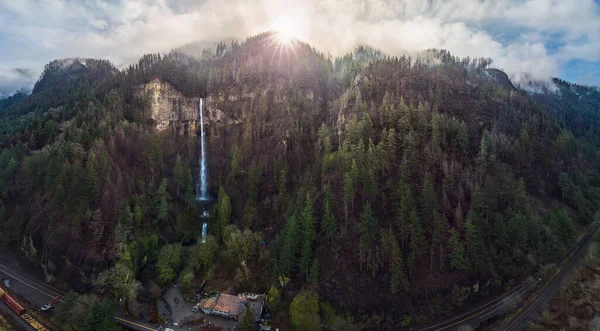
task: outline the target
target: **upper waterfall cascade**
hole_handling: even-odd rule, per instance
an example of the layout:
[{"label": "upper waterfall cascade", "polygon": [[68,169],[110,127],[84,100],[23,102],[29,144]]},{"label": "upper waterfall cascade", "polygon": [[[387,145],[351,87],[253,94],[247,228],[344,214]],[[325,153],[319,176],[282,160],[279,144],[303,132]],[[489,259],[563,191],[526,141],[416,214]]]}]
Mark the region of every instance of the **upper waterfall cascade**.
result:
[{"label": "upper waterfall cascade", "polygon": [[196,186],[196,199],[199,201],[206,201],[211,199],[208,193],[208,180],[206,155],[205,138],[204,126],[203,119],[204,103],[204,99],[200,97],[199,104],[200,130],[201,141],[200,145],[199,168],[199,180]]}]

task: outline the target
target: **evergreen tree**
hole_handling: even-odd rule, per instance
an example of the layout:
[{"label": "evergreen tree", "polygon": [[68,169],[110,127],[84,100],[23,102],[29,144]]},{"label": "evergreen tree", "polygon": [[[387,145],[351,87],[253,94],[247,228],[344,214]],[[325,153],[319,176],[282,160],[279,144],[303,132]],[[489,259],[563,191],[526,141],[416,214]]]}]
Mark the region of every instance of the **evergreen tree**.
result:
[{"label": "evergreen tree", "polygon": [[553,234],[558,237],[562,245],[567,246],[572,242],[575,237],[575,225],[572,219],[564,208],[558,210],[554,210],[549,213],[550,223],[551,229]]},{"label": "evergreen tree", "polygon": [[390,251],[391,261],[391,289],[392,295],[408,289],[408,283],[406,277],[404,268],[403,255],[399,245],[394,235],[391,239],[391,247]]},{"label": "evergreen tree", "polygon": [[180,192],[180,188],[182,187],[186,188],[185,187],[184,183],[186,179],[185,168],[181,160],[181,156],[178,154],[176,158],[175,166],[173,168],[173,173],[177,186],[177,193],[179,196]]},{"label": "evergreen tree", "polygon": [[88,307],[87,308],[79,325],[79,330],[86,331],[118,331],[117,327],[114,321],[114,305],[108,300],[106,299],[102,301],[94,304]]},{"label": "evergreen tree", "polygon": [[425,252],[427,245],[423,228],[419,219],[415,208],[410,213],[411,235],[411,240],[410,245],[411,251],[410,255],[409,268],[411,271],[411,275],[414,270],[415,264],[417,259],[422,256]]},{"label": "evergreen tree", "polygon": [[86,169],[86,178],[85,180],[88,194],[87,199],[89,202],[94,203],[98,200],[100,192],[98,173],[98,163],[95,154],[91,153],[88,158]]},{"label": "evergreen tree", "polygon": [[464,217],[462,207],[460,202],[459,202],[456,208],[455,213],[455,226],[459,231],[463,231],[464,230],[464,226],[463,221],[464,223]]},{"label": "evergreen tree", "polygon": [[167,180],[165,177],[161,182],[157,191],[154,199],[155,203],[155,207],[156,219],[161,222],[166,220],[168,215],[168,203],[167,198],[168,200],[167,185]]},{"label": "evergreen tree", "polygon": [[308,280],[311,285],[316,286],[318,282],[319,270],[319,264],[317,259],[315,259],[311,265]]},{"label": "evergreen tree", "polygon": [[254,202],[257,200],[258,192],[258,188],[260,180],[260,169],[254,160],[253,160],[249,168],[248,175],[248,185],[247,190],[249,199]]},{"label": "evergreen tree", "polygon": [[186,167],[185,170],[184,180],[183,183],[185,191],[185,198],[186,202],[188,205],[188,207],[195,202],[195,196],[193,183],[193,179],[190,167]]},{"label": "evergreen tree", "polygon": [[511,242],[511,246],[513,251],[513,255],[517,252],[524,254],[526,250],[527,246],[528,233],[527,222],[525,218],[521,213],[515,212],[509,211],[510,218],[508,226],[508,230],[510,234]]},{"label": "evergreen tree", "polygon": [[497,237],[496,244],[497,250],[499,250],[501,254],[510,252],[512,249],[509,236],[505,222],[503,217],[501,213],[496,213],[494,217],[494,231]]},{"label": "evergreen tree", "polygon": [[244,331],[255,331],[257,326],[256,325],[252,311],[249,305],[246,305],[245,310],[243,314],[244,316],[240,325],[239,330]]},{"label": "evergreen tree", "polygon": [[316,236],[315,231],[313,209],[313,202],[309,192],[306,192],[305,207],[302,213],[302,233],[303,243],[300,261],[299,262],[300,269],[306,274],[308,280],[310,269],[310,262],[312,254],[312,246]]},{"label": "evergreen tree", "polygon": [[215,232],[218,238],[222,240],[223,238],[225,229],[230,222],[231,213],[232,213],[231,201],[224,188],[220,186],[218,197],[218,216],[217,223],[215,228]]},{"label": "evergreen tree", "polygon": [[476,211],[471,210],[469,212],[465,226],[466,230],[466,240],[467,254],[472,264],[475,268],[475,270],[482,271],[490,271],[491,267],[487,251],[484,244],[482,237],[477,226],[477,221],[479,220],[479,216]]},{"label": "evergreen tree", "polygon": [[423,185],[421,190],[420,203],[420,218],[427,232],[431,233],[433,231],[434,215],[437,211],[437,200],[433,185],[432,175],[428,172],[425,173]]},{"label": "evergreen tree", "polygon": [[358,168],[354,159],[352,162],[352,166],[351,170],[345,173],[344,178],[343,190],[344,194],[344,200],[346,212],[346,221],[348,218],[348,207],[349,205],[353,206],[355,193],[356,184],[358,180]]},{"label": "evergreen tree", "polygon": [[368,202],[364,207],[361,216],[361,233],[359,247],[361,264],[366,264],[368,268],[375,270],[376,263],[375,258],[376,243],[378,236],[378,231],[377,220],[372,211],[370,204]]},{"label": "evergreen tree", "polygon": [[328,184],[326,188],[326,192],[324,202],[324,209],[322,221],[322,229],[325,234],[330,238],[336,233],[336,220],[332,210],[332,205],[331,207],[332,199],[331,186]]},{"label": "evergreen tree", "polygon": [[400,192],[401,198],[400,203],[400,207],[396,217],[399,226],[398,227],[400,235],[402,245],[404,246],[408,241],[411,236],[412,227],[411,222],[411,213],[415,208],[415,204],[412,193],[412,190],[409,184],[403,181],[401,181],[398,187]]},{"label": "evergreen tree", "polygon": [[463,244],[458,233],[454,227],[450,231],[450,238],[449,242],[450,246],[449,248],[450,254],[449,264],[450,262],[450,268],[454,270],[469,270],[469,265],[465,253],[465,249]]},{"label": "evergreen tree", "polygon": [[283,276],[290,276],[295,270],[297,262],[296,256],[298,244],[298,240],[300,236],[300,227],[297,221],[297,216],[294,214],[288,218],[281,235],[279,239],[279,244],[278,273]]},{"label": "evergreen tree", "polygon": [[441,218],[442,217],[439,212],[435,209],[433,216],[433,226],[431,238],[430,255],[430,267],[433,272],[434,259],[436,250],[438,249],[440,262],[439,260],[440,271],[444,263],[443,264],[444,252],[443,248],[444,244],[444,223]]}]

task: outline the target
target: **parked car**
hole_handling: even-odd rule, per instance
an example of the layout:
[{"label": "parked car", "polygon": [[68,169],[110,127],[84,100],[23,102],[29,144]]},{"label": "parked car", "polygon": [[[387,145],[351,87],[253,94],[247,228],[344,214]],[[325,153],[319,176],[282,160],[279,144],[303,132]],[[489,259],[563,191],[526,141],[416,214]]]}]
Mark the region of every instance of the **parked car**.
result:
[{"label": "parked car", "polygon": [[4,279],[3,282],[4,286],[8,288],[10,288],[10,280],[8,279]]},{"label": "parked car", "polygon": [[193,312],[197,312],[201,309],[201,305],[202,304],[198,303],[197,304],[193,306],[192,311]]},{"label": "parked car", "polygon": [[42,311],[50,311],[54,309],[54,306],[47,304],[45,305],[44,305],[39,309]]}]

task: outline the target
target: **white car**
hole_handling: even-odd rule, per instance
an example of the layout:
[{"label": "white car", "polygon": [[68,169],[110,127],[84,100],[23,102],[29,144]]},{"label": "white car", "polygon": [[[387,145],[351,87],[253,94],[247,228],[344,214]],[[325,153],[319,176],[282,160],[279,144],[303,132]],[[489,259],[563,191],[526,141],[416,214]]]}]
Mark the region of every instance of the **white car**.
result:
[{"label": "white car", "polygon": [[40,309],[42,311],[49,311],[53,309],[54,307],[52,305],[46,304],[47,305],[43,305]]}]

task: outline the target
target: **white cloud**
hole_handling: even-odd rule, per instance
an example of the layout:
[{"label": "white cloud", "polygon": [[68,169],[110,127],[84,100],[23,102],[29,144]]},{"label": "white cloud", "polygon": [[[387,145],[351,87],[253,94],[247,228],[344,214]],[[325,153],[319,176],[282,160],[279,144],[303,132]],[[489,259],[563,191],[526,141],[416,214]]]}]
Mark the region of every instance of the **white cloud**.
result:
[{"label": "white cloud", "polygon": [[[166,52],[173,48],[195,41],[214,41],[231,37],[243,38],[272,28],[275,22],[292,21],[299,37],[323,51],[338,55],[349,51],[359,44],[369,44],[391,54],[419,51],[429,47],[445,48],[460,56],[492,57],[496,65],[517,78],[527,71],[535,78],[544,79],[558,74],[561,64],[572,59],[600,61],[600,15],[597,3],[592,0],[582,0],[575,3],[558,0],[403,0],[306,0],[302,1],[276,0],[207,0],[200,2],[189,0],[91,0],[84,2],[72,0],[0,0],[0,38],[6,46],[0,54],[0,62],[8,66],[41,69],[45,63],[55,58],[72,57],[93,57],[108,58],[118,65],[135,61],[144,52]],[[550,50],[545,46],[550,39],[561,47]],[[508,41],[498,35],[504,30],[511,31]]]},{"label": "white cloud", "polygon": [[31,86],[37,78],[37,74],[34,70],[18,68],[8,68],[0,66],[0,97],[5,97],[9,96],[14,93],[18,89],[27,88]]}]

